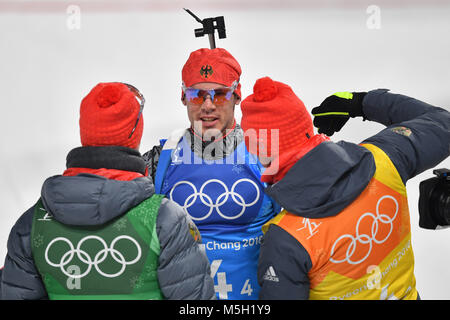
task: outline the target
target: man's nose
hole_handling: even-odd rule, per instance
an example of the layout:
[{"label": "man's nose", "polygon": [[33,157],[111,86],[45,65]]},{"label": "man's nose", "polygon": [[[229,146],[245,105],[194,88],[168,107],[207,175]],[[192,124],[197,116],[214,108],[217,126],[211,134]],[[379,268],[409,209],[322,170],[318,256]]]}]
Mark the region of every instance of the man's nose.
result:
[{"label": "man's nose", "polygon": [[203,102],[201,107],[206,111],[214,110],[216,107],[213,103],[210,95],[208,95],[204,98],[204,102]]}]

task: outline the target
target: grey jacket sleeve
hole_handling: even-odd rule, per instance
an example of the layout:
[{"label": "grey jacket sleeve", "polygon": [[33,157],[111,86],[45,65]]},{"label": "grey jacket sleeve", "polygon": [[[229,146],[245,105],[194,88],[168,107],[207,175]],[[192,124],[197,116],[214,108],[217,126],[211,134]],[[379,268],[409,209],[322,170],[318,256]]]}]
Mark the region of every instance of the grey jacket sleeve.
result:
[{"label": "grey jacket sleeve", "polygon": [[368,92],[363,101],[363,111],[367,119],[378,122],[387,126],[387,128],[367,139],[362,143],[371,143],[381,148],[390,158],[396,167],[404,183],[411,178],[430,168],[434,167],[450,155],[450,113],[444,109],[436,107],[404,95],[390,93],[385,89],[379,89]]},{"label": "grey jacket sleeve", "polygon": [[151,180],[155,181],[155,177],[157,166],[159,161],[159,157],[161,153],[162,149],[162,145],[156,145],[150,150],[142,155],[148,169],[148,175],[153,179]]},{"label": "grey jacket sleeve", "polygon": [[2,300],[26,300],[47,299],[47,294],[41,278],[35,266],[32,256],[31,244],[30,239],[34,206],[22,215],[11,230],[7,244],[7,255],[5,261],[4,268],[1,277],[1,296]]},{"label": "grey jacket sleeve", "polygon": [[210,265],[205,253],[200,244],[202,240],[193,238],[199,234],[197,229],[185,212],[178,204],[164,197],[157,219],[156,228],[160,243],[161,250],[159,259],[158,276],[160,287],[165,298],[175,300],[182,300],[186,299],[193,300],[200,300],[215,299],[214,284],[213,280],[210,275]]},{"label": "grey jacket sleeve", "polygon": [[259,295],[259,300],[304,300],[309,298],[310,285],[308,273],[312,266],[312,263],[309,255],[302,245],[291,235],[277,225],[270,225],[269,229],[264,236],[261,246],[258,267],[258,282],[261,287]]}]

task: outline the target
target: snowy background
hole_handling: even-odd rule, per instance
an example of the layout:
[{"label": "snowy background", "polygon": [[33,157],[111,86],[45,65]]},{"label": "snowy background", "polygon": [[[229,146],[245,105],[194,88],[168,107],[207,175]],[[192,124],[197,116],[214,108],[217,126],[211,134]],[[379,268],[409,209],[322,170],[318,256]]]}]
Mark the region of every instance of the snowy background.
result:
[{"label": "snowy background", "polygon": [[[80,145],[78,122],[80,101],[97,82],[118,81],[131,83],[142,91],[147,101],[144,111],[145,126],[141,149],[142,154],[175,129],[188,127],[187,113],[180,101],[181,69],[191,51],[209,46],[207,38],[195,38],[193,29],[201,26],[181,8],[189,8],[201,18],[225,15],[227,39],[217,40],[217,45],[230,51],[241,64],[243,71],[241,79],[243,96],[250,94],[255,80],[266,75],[290,85],[310,110],[335,91],[365,91],[377,88],[388,88],[395,92],[409,95],[434,105],[450,109],[450,1],[358,1],[354,0],[336,1],[237,1],[233,0],[199,1],[160,0],[156,1],[0,1],[0,196],[0,267],[6,254],[6,245],[9,231],[23,212],[35,203],[39,196],[42,183],[47,177],[64,172],[67,152]],[[423,299],[450,299],[450,230],[429,231],[418,228],[418,182],[432,176],[432,169],[407,182],[412,228],[412,241],[416,262],[415,271],[419,293]],[[357,143],[379,131],[384,126],[359,119],[351,119],[340,133],[333,135],[333,141],[345,140]],[[436,166],[450,168],[450,158]],[[240,121],[241,113],[237,108],[236,119]]]}]

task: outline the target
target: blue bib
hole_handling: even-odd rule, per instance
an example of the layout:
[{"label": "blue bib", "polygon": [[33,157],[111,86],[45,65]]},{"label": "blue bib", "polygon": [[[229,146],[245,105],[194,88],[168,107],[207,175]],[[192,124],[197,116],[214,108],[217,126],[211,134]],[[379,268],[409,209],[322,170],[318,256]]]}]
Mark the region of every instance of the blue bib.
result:
[{"label": "blue bib", "polygon": [[259,287],[257,280],[257,266],[262,235],[261,227],[274,216],[279,209],[264,192],[265,185],[260,180],[262,167],[255,157],[247,152],[244,142],[240,143],[232,154],[223,159],[210,161],[201,159],[191,150],[191,146],[183,138],[171,153],[171,158],[161,182],[161,192],[182,206],[199,229],[206,252],[211,264],[211,275],[214,279],[216,295],[220,299],[258,299]]}]

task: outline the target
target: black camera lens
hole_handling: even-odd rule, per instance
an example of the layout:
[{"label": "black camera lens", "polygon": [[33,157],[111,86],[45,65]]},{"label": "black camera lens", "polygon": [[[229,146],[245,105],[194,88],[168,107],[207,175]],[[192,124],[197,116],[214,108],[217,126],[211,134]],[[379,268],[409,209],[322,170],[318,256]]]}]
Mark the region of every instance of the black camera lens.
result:
[{"label": "black camera lens", "polygon": [[450,226],[450,170],[446,169],[440,169],[432,171],[437,177],[432,178],[421,182],[419,188],[420,188],[419,207],[419,226],[428,229],[436,229],[437,227]]},{"label": "black camera lens", "polygon": [[450,225],[450,191],[449,184],[444,181],[440,180],[435,186],[435,187],[431,193],[430,198],[430,205],[435,216],[440,225]]}]

